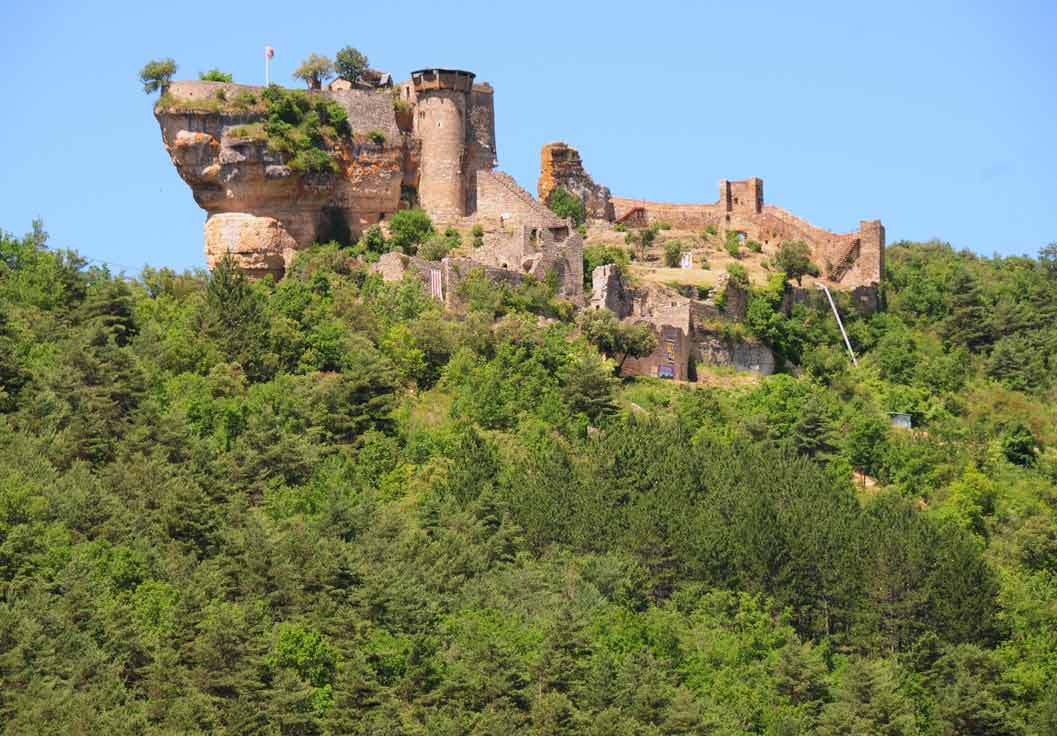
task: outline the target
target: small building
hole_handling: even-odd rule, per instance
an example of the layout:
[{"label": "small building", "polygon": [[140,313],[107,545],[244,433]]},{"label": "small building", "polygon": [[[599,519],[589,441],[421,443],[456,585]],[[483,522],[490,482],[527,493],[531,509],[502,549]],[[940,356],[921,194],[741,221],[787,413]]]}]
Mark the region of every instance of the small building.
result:
[{"label": "small building", "polygon": [[909,430],[913,428],[912,414],[908,413],[894,412],[889,412],[891,426],[896,428]]}]

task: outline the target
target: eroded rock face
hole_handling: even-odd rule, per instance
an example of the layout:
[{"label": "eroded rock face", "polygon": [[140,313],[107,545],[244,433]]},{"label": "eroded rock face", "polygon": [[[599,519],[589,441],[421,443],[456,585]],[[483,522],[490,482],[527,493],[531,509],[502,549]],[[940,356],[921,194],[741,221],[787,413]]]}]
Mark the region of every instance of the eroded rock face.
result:
[{"label": "eroded rock face", "polygon": [[541,152],[541,172],[538,184],[538,193],[540,201],[545,203],[556,188],[560,187],[583,200],[588,217],[612,221],[614,217],[614,208],[610,198],[610,189],[595,183],[584,169],[578,152],[561,141],[544,145]]},{"label": "eroded rock face", "polygon": [[[203,102],[218,88],[225,88],[229,100],[241,91],[259,89],[206,82],[174,82],[169,91],[175,107],[155,109],[166,148],[182,179],[191,187],[195,202],[206,211],[205,244],[206,261],[211,268],[228,252],[249,276],[272,274],[280,278],[296,252],[318,241],[353,239],[370,225],[399,210],[401,183],[405,179],[409,148],[397,129],[391,96],[384,93],[358,92],[332,96],[357,115],[349,115],[354,135],[333,151],[341,169],[335,173],[304,173],[291,170],[283,155],[269,150],[262,126],[265,113],[259,110],[235,111],[212,111]],[[358,127],[369,124],[384,137],[375,141]]]},{"label": "eroded rock face", "polygon": [[207,266],[211,271],[226,254],[230,254],[244,272],[254,277],[272,274],[276,279],[281,278],[296,252],[298,244],[286,229],[282,222],[274,218],[243,213],[217,213],[206,220],[205,231]]}]

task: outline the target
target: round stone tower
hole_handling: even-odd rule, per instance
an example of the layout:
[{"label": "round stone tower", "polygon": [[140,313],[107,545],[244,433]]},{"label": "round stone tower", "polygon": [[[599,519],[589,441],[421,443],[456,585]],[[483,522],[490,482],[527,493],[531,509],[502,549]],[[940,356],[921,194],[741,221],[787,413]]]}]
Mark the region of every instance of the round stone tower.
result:
[{"label": "round stone tower", "polygon": [[420,205],[435,222],[446,223],[454,222],[466,214],[467,129],[469,101],[475,75],[468,71],[441,69],[423,69],[411,73],[416,99],[414,122],[414,133],[421,142],[418,193]]}]

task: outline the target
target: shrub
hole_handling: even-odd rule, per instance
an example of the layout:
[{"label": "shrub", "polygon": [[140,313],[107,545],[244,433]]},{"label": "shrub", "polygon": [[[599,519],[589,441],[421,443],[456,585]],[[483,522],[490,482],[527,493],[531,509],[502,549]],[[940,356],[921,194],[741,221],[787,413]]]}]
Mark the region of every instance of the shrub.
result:
[{"label": "shrub", "polygon": [[175,61],[170,58],[151,60],[140,70],[139,79],[143,85],[143,89],[146,94],[150,94],[156,91],[165,91],[177,69]]},{"label": "shrub", "polygon": [[746,247],[752,252],[757,253],[762,253],[762,244],[758,241],[749,239],[746,243]]},{"label": "shrub", "polygon": [[461,245],[462,245],[462,236],[455,227],[448,226],[444,232],[444,237],[451,245],[452,249],[455,249]]},{"label": "shrub", "polygon": [[237,107],[246,108],[256,105],[258,101],[257,95],[248,90],[242,90],[234,97],[234,103]]},{"label": "shrub", "polygon": [[679,240],[671,240],[665,243],[664,250],[664,262],[667,267],[672,268],[679,267],[684,250],[683,243]]},{"label": "shrub", "polygon": [[719,230],[715,224],[708,224],[704,229],[701,235],[703,239],[708,239],[717,235]]},{"label": "shrub", "polygon": [[370,255],[379,255],[387,251],[387,246],[385,237],[381,228],[377,225],[372,225],[363,232],[355,247],[354,251],[359,254]]},{"label": "shrub", "polygon": [[334,67],[339,77],[351,81],[355,81],[360,79],[369,66],[368,58],[358,50],[350,46],[346,46],[337,52],[334,61]]},{"label": "shrub", "polygon": [[583,224],[586,219],[586,209],[580,198],[570,193],[561,187],[557,187],[548,197],[547,205],[554,213],[563,218],[571,218],[576,226]]},{"label": "shrub", "polygon": [[728,263],[726,268],[727,272],[730,276],[730,281],[742,287],[747,287],[749,284],[748,272],[742,264],[738,263]]},{"label": "shrub", "polygon": [[587,227],[586,223],[582,223],[575,228],[579,234],[583,237],[587,238]]},{"label": "shrub", "polygon": [[613,225],[613,231],[618,232],[626,232],[626,225],[623,223],[617,223]]},{"label": "shrub", "polygon": [[223,102],[227,100],[226,91],[222,88],[215,90],[214,97],[218,100]]},{"label": "shrub", "polygon": [[728,238],[725,242],[724,247],[728,254],[737,259],[741,258],[740,244],[737,240]]},{"label": "shrub", "polygon": [[484,233],[483,227],[479,224],[475,224],[471,230],[471,234],[475,237],[482,237]]},{"label": "shrub", "polygon": [[427,260],[434,261],[438,261],[445,257],[453,249],[452,240],[445,236],[434,234],[418,247],[418,255]]},{"label": "shrub", "polygon": [[216,68],[213,68],[206,72],[199,72],[199,80],[229,83],[233,81],[232,75],[224,72]]},{"label": "shrub", "polygon": [[410,105],[407,101],[402,98],[398,96],[394,96],[393,100],[393,104],[394,110],[401,112],[406,112],[410,110]]},{"label": "shrub", "polygon": [[292,73],[292,77],[304,80],[310,89],[320,89],[323,82],[334,74],[334,65],[328,57],[313,53]]},{"label": "shrub", "polygon": [[409,255],[414,255],[419,247],[434,231],[431,220],[427,214],[421,209],[400,210],[393,215],[389,223],[391,249],[398,249]]},{"label": "shrub", "polygon": [[657,230],[667,231],[672,229],[671,223],[661,221],[663,222],[658,222],[655,226]]},{"label": "shrub", "polygon": [[378,145],[381,145],[385,143],[385,135],[381,130],[377,129],[371,129],[367,134],[368,138],[374,143]]},{"label": "shrub", "polygon": [[271,151],[289,154],[288,164],[295,170],[317,172],[338,170],[338,163],[329,149],[338,137],[347,137],[350,133],[346,111],[337,102],[319,95],[310,95],[302,91],[286,90],[274,84],[262,91],[261,96],[268,104],[268,117],[265,129],[268,135],[268,146]]}]

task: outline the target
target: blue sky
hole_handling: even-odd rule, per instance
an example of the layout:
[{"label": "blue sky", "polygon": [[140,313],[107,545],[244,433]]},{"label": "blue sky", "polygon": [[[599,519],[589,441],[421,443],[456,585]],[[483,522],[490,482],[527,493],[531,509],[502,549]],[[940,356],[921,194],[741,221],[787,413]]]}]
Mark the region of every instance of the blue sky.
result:
[{"label": "blue sky", "polygon": [[180,64],[180,79],[217,65],[245,83],[263,82],[263,45],[274,45],[273,80],[291,84],[290,71],[311,51],[330,54],[348,43],[400,79],[423,65],[466,68],[494,86],[500,166],[534,193],[541,145],[559,138],[579,149],[590,173],[616,194],[680,202],[715,201],[719,178],[763,177],[766,199],[833,231],[853,230],[860,219],[882,218],[890,240],[941,238],[983,254],[1033,254],[1057,235],[1057,2],[717,3],[438,3],[275,3],[11,2],[0,5],[0,99],[6,101],[0,119],[0,229],[21,234],[41,215],[54,246],[69,247],[135,274],[144,264],[185,268],[203,266],[203,215],[169,161],[136,72],[150,57],[171,56]]}]

